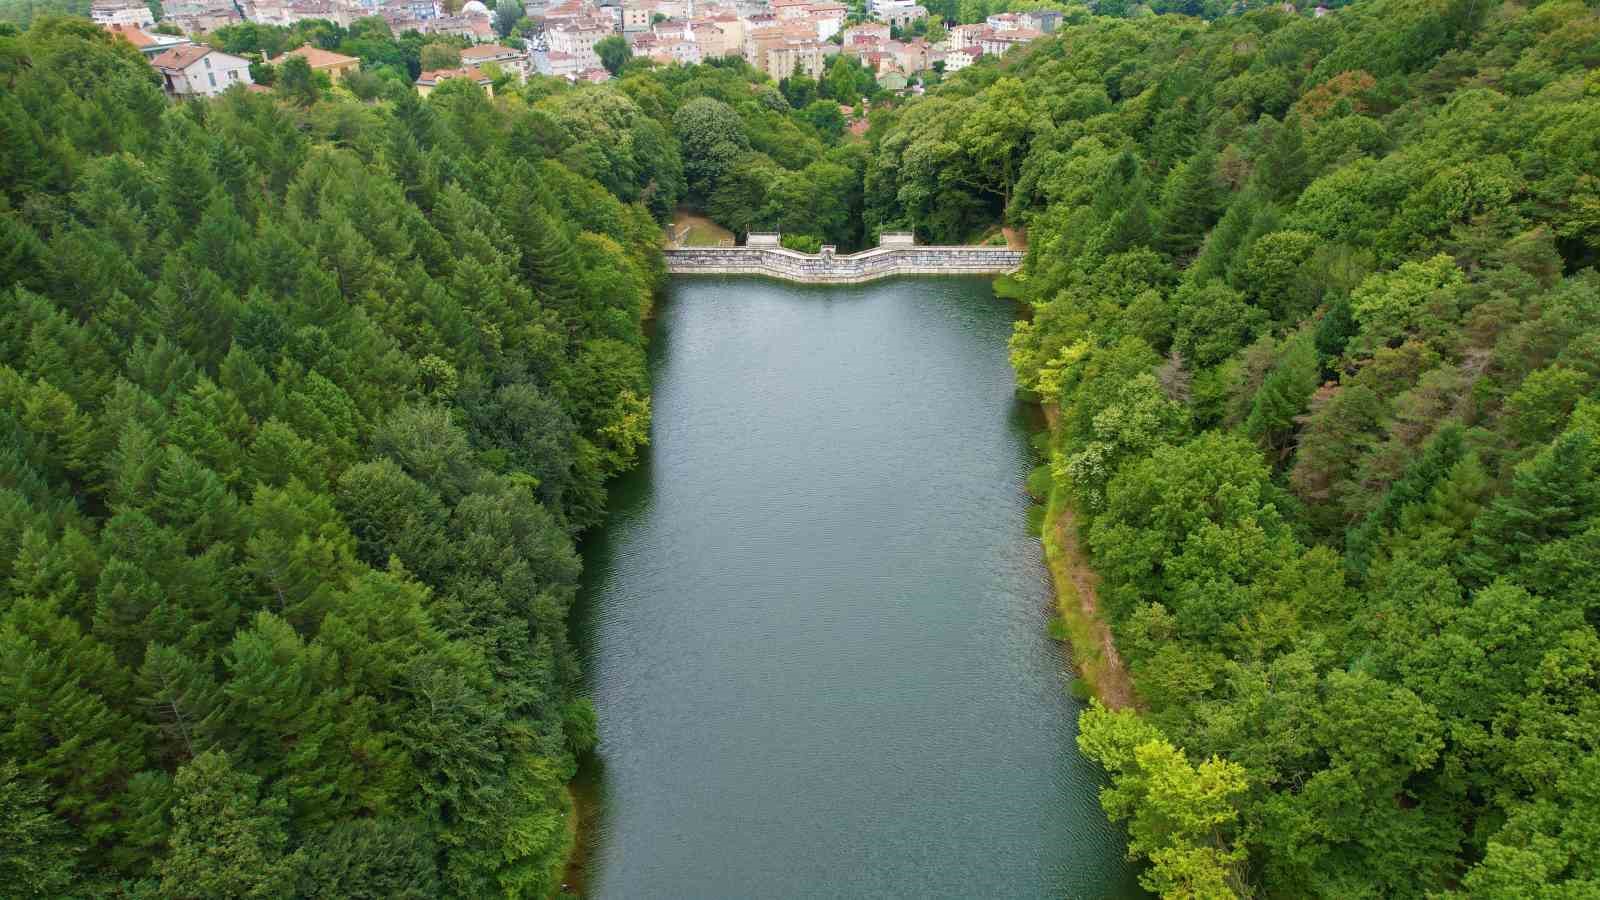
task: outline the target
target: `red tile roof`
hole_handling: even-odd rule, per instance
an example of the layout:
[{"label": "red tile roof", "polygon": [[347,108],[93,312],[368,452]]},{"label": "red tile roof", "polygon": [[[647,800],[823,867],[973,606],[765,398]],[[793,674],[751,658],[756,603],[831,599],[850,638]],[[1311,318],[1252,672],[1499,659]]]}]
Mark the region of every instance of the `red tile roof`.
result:
[{"label": "red tile roof", "polygon": [[122,38],[137,48],[142,49],[155,43],[155,39],[140,28],[119,23],[113,24],[108,23],[102,26],[108,31],[114,35]]}]

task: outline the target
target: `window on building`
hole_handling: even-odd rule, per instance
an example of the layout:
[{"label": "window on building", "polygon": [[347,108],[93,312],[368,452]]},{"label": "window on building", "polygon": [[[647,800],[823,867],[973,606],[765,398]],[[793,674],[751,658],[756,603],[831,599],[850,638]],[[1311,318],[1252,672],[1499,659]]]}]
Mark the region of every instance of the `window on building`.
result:
[{"label": "window on building", "polygon": [[211,87],[216,87],[217,85],[215,77],[215,73],[207,73],[209,82]]},{"label": "window on building", "polygon": [[205,68],[209,70],[211,67],[211,61],[209,57],[203,59]]}]

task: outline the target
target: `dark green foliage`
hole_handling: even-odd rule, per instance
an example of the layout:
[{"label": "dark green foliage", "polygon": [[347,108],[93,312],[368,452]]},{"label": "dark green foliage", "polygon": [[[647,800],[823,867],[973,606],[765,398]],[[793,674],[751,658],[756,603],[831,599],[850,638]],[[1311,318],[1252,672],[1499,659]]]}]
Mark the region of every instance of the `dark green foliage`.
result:
[{"label": "dark green foliage", "polygon": [[[1595,93],[1593,12],[1580,4],[1429,3],[1369,0],[1321,17],[1274,7],[1208,23],[1160,15],[1129,22],[1083,17],[981,79],[977,67],[896,110],[876,137],[865,183],[868,216],[953,240],[971,228],[948,210],[982,209],[1000,190],[967,169],[985,144],[1004,147],[1021,133],[1019,178],[1003,216],[1029,229],[1030,259],[1018,281],[1032,310],[1010,343],[1021,386],[1053,409],[1052,476],[1071,496],[1100,580],[1098,597],[1131,675],[1141,714],[1091,713],[1079,743],[1112,773],[1103,802],[1150,864],[1143,883],[1172,897],[1585,897],[1599,888],[1595,672],[1600,671],[1600,453],[1600,286],[1594,273],[1600,94]],[[1016,108],[1013,128],[973,125],[981,108]]]},{"label": "dark green foliage", "polygon": [[286,49],[295,37],[361,54],[380,82],[351,100],[291,62],[280,67],[276,96],[235,90],[213,100],[168,106],[141,56],[87,23],[43,18],[25,33],[0,35],[0,237],[0,591],[0,894],[25,896],[320,897],[549,896],[569,845],[565,783],[596,735],[565,624],[580,574],[573,538],[604,513],[604,480],[632,464],[650,429],[642,323],[662,273],[657,219],[681,194],[681,167],[665,126],[616,89],[597,90],[597,102],[541,104],[548,141],[528,140],[526,104],[502,108],[461,82],[419,100],[404,70],[419,48],[376,24],[226,28],[217,40],[242,52]]}]

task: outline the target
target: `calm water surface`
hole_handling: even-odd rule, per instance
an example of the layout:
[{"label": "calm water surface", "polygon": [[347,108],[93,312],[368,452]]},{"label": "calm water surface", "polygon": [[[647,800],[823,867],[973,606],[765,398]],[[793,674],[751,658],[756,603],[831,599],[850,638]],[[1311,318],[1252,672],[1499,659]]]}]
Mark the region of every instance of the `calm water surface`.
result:
[{"label": "calm water surface", "polygon": [[896,280],[866,286],[807,288],[751,279],[677,280],[659,311],[652,353],[655,423],[648,463],[613,486],[613,517],[586,545],[589,579],[576,622],[601,723],[597,806],[586,876],[588,894],[604,898],[885,897],[1119,897],[1136,893],[1119,832],[1106,824],[1097,806],[1098,771],[1074,749],[1076,703],[1064,691],[1068,661],[1044,633],[1050,598],[1037,542],[1027,532],[1028,427],[1004,352],[1013,314],[982,279]]}]

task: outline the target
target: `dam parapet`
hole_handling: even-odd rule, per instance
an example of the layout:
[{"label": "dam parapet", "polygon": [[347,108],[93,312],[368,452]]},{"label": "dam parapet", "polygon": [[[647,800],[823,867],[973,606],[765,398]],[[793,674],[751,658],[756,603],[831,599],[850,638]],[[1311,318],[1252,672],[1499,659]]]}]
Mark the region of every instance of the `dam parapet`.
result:
[{"label": "dam parapet", "polygon": [[679,275],[758,275],[796,282],[821,284],[858,283],[899,275],[1000,275],[1018,271],[1026,252],[1005,247],[973,246],[918,246],[910,233],[892,232],[881,234],[879,247],[841,256],[832,245],[824,245],[816,255],[783,248],[777,233],[751,233],[742,247],[673,247],[664,251],[668,273]]}]

